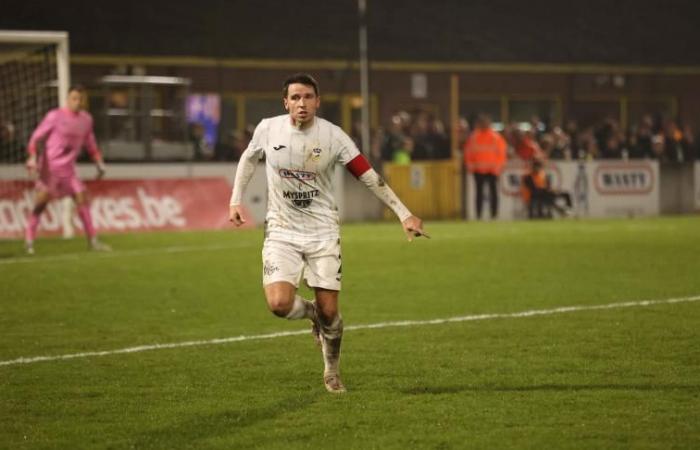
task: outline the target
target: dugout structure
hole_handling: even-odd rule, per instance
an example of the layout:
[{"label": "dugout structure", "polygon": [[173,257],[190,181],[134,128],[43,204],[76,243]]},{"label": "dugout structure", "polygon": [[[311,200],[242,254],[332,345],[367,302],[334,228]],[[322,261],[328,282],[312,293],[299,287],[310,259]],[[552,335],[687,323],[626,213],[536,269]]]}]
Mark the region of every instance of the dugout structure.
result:
[{"label": "dugout structure", "polygon": [[186,115],[186,102],[189,92],[190,80],[186,78],[162,76],[130,75],[108,75],[99,79],[99,85],[91,99],[91,107],[95,121],[95,131],[99,139],[104,158],[110,161],[187,161],[192,159],[194,150],[189,138],[188,125]]}]

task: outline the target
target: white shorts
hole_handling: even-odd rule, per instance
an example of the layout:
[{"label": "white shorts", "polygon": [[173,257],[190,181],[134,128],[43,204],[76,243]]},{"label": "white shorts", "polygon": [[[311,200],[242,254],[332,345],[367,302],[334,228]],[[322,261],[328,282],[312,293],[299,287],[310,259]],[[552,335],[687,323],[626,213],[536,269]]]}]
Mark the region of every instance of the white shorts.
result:
[{"label": "white shorts", "polygon": [[298,288],[303,273],[307,286],[339,291],[341,287],[341,262],[340,239],[312,242],[287,242],[267,238],[264,243],[262,251],[263,267],[263,286],[276,282],[283,281],[291,283]]}]

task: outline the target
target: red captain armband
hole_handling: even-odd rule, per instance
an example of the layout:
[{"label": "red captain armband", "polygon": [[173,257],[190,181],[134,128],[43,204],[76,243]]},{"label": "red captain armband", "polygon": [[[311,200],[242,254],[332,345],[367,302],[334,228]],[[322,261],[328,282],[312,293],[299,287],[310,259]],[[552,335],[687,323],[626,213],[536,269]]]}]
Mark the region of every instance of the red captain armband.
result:
[{"label": "red captain armband", "polygon": [[367,160],[363,155],[358,155],[353,159],[345,166],[352,175],[358,178],[366,172],[371,169],[371,166]]}]

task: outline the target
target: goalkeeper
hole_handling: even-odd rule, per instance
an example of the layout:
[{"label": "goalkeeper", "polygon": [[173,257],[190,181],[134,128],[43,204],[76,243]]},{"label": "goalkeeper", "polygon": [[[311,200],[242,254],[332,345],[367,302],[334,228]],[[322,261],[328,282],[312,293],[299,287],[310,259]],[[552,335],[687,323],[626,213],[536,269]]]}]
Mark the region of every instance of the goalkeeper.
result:
[{"label": "goalkeeper", "polygon": [[[84,146],[96,164],[99,178],[105,174],[105,167],[93,133],[93,120],[90,114],[82,110],[83,88],[79,86],[74,86],[69,89],[66,107],[50,110],[32,134],[28,146],[29,155],[26,165],[31,177],[36,176],[34,206],[28,218],[25,233],[25,245],[28,254],[34,254],[34,243],[41,215],[51,199],[71,196],[76,203],[78,214],[84,227],[90,249],[98,251],[110,251],[110,247],[97,239],[90,212],[85,186],[77,177],[75,162]],[[44,144],[44,151],[37,155],[37,146],[40,142]]]},{"label": "goalkeeper", "polygon": [[[342,276],[338,212],[332,192],[332,179],[336,165],[342,165],[363,183],[398,216],[409,240],[417,236],[425,236],[421,219],[413,215],[372,168],[350,138],[338,127],[315,115],[321,103],[317,83],[309,74],[296,74],[287,79],[283,88],[283,102],[288,114],[265,119],[258,125],[248,147],[241,157],[237,170],[230,205],[230,219],[238,227],[244,222],[241,204],[245,188],[251,178],[260,159],[265,156],[269,195],[263,256],[263,286],[269,309],[277,316],[289,319],[308,319],[312,321],[314,333],[321,345],[324,362],[324,385],[330,393],[346,392],[339,373],[340,347],[344,325],[337,305]],[[315,290],[315,303],[302,298],[296,293],[303,272],[307,284]]]}]

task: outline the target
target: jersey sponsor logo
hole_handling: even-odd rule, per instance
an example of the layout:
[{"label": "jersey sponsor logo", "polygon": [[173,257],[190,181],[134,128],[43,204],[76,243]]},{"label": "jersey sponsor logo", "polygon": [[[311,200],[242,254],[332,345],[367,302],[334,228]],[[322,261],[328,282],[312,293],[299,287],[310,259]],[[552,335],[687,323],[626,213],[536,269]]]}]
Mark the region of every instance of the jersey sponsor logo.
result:
[{"label": "jersey sponsor logo", "polygon": [[273,148],[276,152],[277,151],[281,149],[286,148],[286,146],[284,145],[279,145],[277,146],[273,146]]},{"label": "jersey sponsor logo", "polygon": [[654,186],[654,176],[650,165],[646,164],[629,164],[625,165],[609,164],[600,164],[594,172],[594,182],[596,190],[603,195],[639,195],[646,194],[652,191]]},{"label": "jersey sponsor logo", "polygon": [[305,181],[314,180],[316,177],[316,173],[314,172],[286,169],[279,169],[279,175],[284,178],[291,178]]},{"label": "jersey sponsor logo", "polygon": [[321,158],[322,150],[321,148],[315,147],[317,148],[313,148],[311,154],[311,160],[315,162],[316,162]]},{"label": "jersey sponsor logo", "polygon": [[294,205],[300,208],[305,208],[311,205],[313,198],[318,197],[319,193],[319,190],[313,190],[309,191],[283,191],[283,198],[291,200]]}]

